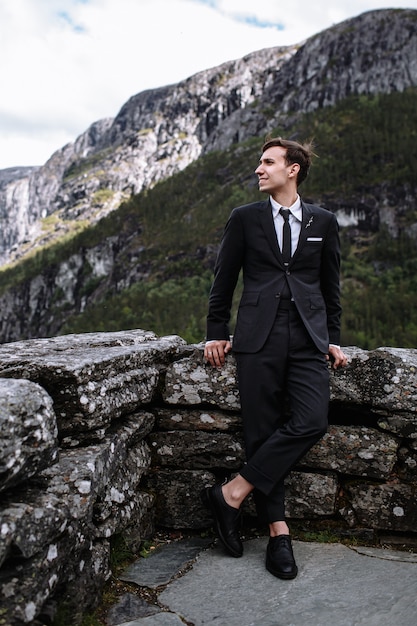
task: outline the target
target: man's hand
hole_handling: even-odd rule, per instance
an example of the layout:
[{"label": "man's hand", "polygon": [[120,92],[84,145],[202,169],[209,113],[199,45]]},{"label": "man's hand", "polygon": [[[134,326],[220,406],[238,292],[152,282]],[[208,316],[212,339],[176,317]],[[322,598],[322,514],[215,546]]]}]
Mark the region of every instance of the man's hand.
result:
[{"label": "man's hand", "polygon": [[337,369],[341,367],[345,367],[347,364],[347,357],[344,353],[339,347],[334,345],[329,345],[329,353],[326,355],[326,359],[331,361],[333,369]]},{"label": "man's hand", "polygon": [[231,349],[231,345],[230,341],[224,340],[217,340],[215,341],[211,341],[206,344],[204,351],[204,358],[214,367],[222,367],[225,362],[225,356]]}]

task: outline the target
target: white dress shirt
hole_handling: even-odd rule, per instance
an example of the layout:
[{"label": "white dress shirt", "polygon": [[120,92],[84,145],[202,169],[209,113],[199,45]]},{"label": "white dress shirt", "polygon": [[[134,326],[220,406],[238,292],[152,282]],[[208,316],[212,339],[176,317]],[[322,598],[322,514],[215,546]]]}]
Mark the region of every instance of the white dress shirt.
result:
[{"label": "white dress shirt", "polygon": [[[296,201],[289,207],[282,207],[289,209],[289,221],[291,229],[291,255],[293,255],[297,247],[302,223],[302,211],[300,198],[298,194]],[[272,197],[270,197],[275,229],[280,250],[282,251],[282,243],[284,219],[280,213],[281,205],[276,202]]]}]

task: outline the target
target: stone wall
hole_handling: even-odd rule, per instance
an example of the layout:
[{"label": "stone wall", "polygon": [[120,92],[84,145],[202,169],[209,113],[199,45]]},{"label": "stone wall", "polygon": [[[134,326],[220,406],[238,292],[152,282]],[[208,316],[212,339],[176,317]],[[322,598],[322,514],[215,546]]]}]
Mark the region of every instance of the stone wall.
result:
[{"label": "stone wall", "polygon": [[[214,370],[203,362],[202,345],[189,346],[179,336],[159,337],[150,332],[135,330],[122,332],[73,335],[3,344],[0,353],[0,625],[49,624],[58,604],[66,602],[74,625],[100,601],[100,593],[110,574],[111,543],[121,535],[134,552],[154,532],[155,526],[199,530],[212,524],[199,499],[200,488],[237,472],[244,459],[234,358],[230,356],[224,369]],[[287,479],[289,518],[307,520],[330,520],[354,531],[414,533],[417,526],[416,488],[417,484],[417,350],[383,348],[369,352],[355,348],[345,348],[350,360],[347,369],[331,373],[330,429]],[[250,520],[254,510],[250,504],[245,508]]]}]

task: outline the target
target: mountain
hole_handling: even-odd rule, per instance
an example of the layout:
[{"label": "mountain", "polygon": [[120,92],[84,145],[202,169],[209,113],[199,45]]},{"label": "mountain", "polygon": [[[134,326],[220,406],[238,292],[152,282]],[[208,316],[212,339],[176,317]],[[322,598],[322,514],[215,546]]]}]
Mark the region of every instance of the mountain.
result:
[{"label": "mountain", "polygon": [[[55,152],[45,165],[26,172],[21,169],[13,177],[5,175],[0,181],[0,214],[2,218],[2,231],[0,235],[0,261],[6,263],[22,257],[29,251],[75,231],[86,221],[94,223],[119,206],[122,201],[183,169],[206,151],[215,148],[216,142],[209,147],[209,140],[214,131],[237,109],[249,106],[259,97],[270,73],[293,53],[293,49],[273,49],[257,52],[244,58],[200,73],[178,84],[142,92],[132,97],[123,107],[115,119],[106,119],[95,123],[73,143]],[[20,203],[15,199],[19,188]],[[24,213],[26,220],[19,219]]]},{"label": "mountain", "polygon": [[[127,290],[135,290],[135,300],[146,311],[131,311],[122,324],[156,323],[149,311],[158,308],[157,293],[173,301],[194,301],[195,320],[179,322],[178,332],[195,324],[197,337],[201,331],[200,302],[208,287],[221,228],[232,206],[259,197],[252,176],[264,136],[270,132],[299,137],[314,136],[321,154],[304,193],[336,213],[348,243],[363,248],[371,235],[387,233],[397,241],[405,228],[410,235],[416,232],[414,177],[409,173],[415,154],[415,90],[417,86],[417,10],[380,10],[366,13],[326,30],[296,46],[266,49],[199,73],[180,83],[133,95],[114,119],[99,120],[74,142],[57,151],[42,168],[16,168],[0,171],[0,258],[4,266],[0,276],[0,341],[85,329],[86,318],[94,319],[94,306],[102,310],[95,327],[104,320],[103,309]],[[84,312],[84,324],[70,324],[73,316]],[[400,156],[403,168],[392,169]],[[386,135],[389,127],[396,136]],[[187,280],[186,290],[179,281]]]}]

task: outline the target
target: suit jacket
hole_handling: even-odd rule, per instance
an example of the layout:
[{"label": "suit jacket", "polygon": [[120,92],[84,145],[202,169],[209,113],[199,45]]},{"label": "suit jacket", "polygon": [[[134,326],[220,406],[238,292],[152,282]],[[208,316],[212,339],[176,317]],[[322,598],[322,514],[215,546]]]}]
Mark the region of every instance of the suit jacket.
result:
[{"label": "suit jacket", "polygon": [[339,281],[340,259],[340,246],[337,221],[334,214],[320,207],[302,202],[302,223],[298,245],[287,269],[284,265],[274,227],[271,204],[269,200],[249,204],[235,208],[231,214],[225,228],[215,267],[214,280],[209,299],[209,312],[207,318],[207,339],[230,339],[229,322],[233,295],[241,268],[243,272],[243,291],[239,306],[233,342],[233,351],[253,353],[259,351],[265,343],[274,323],[282,293],[287,283],[300,316],[314,343],[321,352],[328,353],[329,343],[340,344],[340,317],[341,313]]}]

